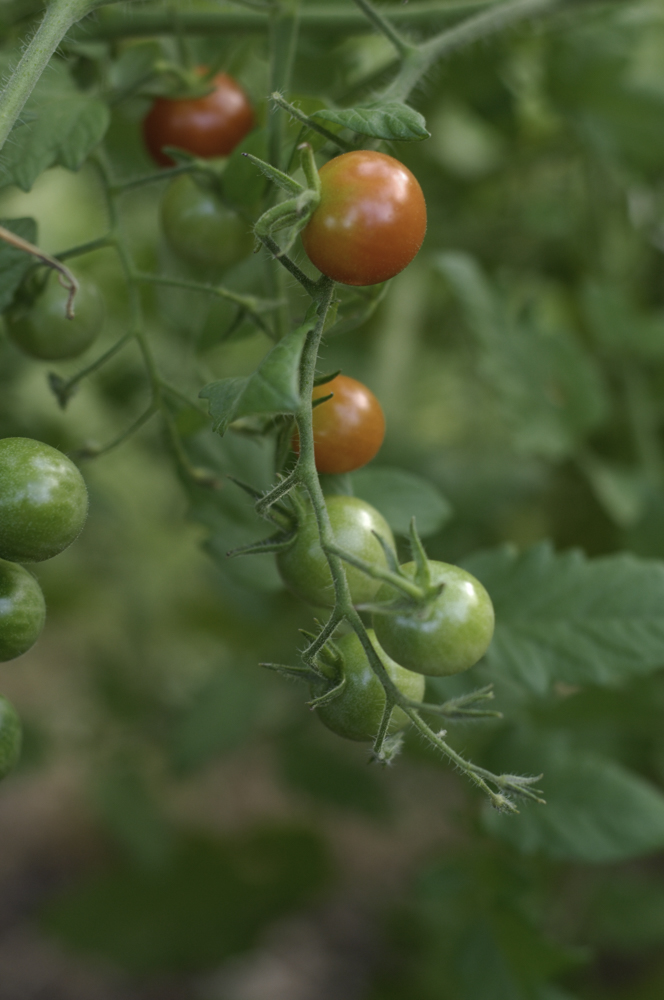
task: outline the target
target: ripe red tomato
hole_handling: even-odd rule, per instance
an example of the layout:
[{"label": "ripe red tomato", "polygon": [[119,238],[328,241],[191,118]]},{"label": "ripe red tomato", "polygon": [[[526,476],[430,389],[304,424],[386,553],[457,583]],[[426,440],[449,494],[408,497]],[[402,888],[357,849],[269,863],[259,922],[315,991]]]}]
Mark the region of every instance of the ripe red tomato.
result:
[{"label": "ripe red tomato", "polygon": [[161,166],[171,166],[175,162],[161,150],[163,146],[174,146],[185,150],[199,157],[206,158],[229,155],[254,125],[254,114],[246,93],[234,79],[225,73],[219,73],[212,80],[214,89],[204,97],[179,99],[157,98],[143,123],[144,138],[149,151],[155,161]]},{"label": "ripe red tomato", "polygon": [[361,286],[383,282],[396,275],[408,265],[420,249],[426,230],[426,206],[420,185],[412,173],[400,162],[386,154],[369,150],[358,150],[338,156],[323,166],[319,172],[321,184],[321,201],[302,233],[304,248],[312,263],[324,274],[336,281],[350,285]]},{"label": "ripe red tomato", "polygon": [[[353,471],[362,467],[375,457],[382,444],[385,433],[385,419],[378,399],[363,383],[344,375],[338,375],[329,382],[314,388],[312,395],[314,400],[334,393],[332,398],[314,408],[313,413],[314,444],[316,468],[320,473],[339,474]],[[292,449],[299,454],[299,434],[293,436]]]}]

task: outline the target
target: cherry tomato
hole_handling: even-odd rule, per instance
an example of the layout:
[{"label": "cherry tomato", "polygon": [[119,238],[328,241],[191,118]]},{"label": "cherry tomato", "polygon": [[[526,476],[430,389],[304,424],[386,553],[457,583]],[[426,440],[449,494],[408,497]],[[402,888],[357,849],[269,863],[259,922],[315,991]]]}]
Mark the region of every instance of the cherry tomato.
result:
[{"label": "cherry tomato", "polygon": [[319,172],[321,187],[321,200],[302,233],[302,241],[306,252],[313,264],[324,274],[338,282],[358,286],[372,285],[392,278],[410,263],[420,249],[426,230],[426,207],[422,191],[416,178],[402,163],[383,153],[367,150],[358,150],[336,157],[323,166]]},{"label": "cherry tomato", "polygon": [[[385,433],[385,419],[380,403],[373,393],[359,381],[344,375],[339,375],[328,383],[314,388],[312,395],[314,400],[333,393],[333,397],[313,409],[314,452],[317,471],[322,473],[341,474],[359,469],[373,459],[382,445]],[[299,454],[299,434],[293,436],[293,450]]]},{"label": "cherry tomato", "polygon": [[79,288],[74,301],[74,319],[68,319],[66,313],[68,293],[60,284],[55,274],[51,272],[42,293],[30,303],[19,303],[8,312],[6,319],[8,333],[13,342],[27,355],[42,360],[60,360],[76,357],[90,347],[103,326],[105,315],[104,302],[96,285],[88,279],[79,278]]},{"label": "cherry tomato", "polygon": [[[334,606],[334,595],[332,579],[325,555],[319,543],[319,536],[313,509],[308,505],[300,521],[295,541],[290,547],[277,555],[277,566],[284,582],[298,597],[316,606]],[[386,568],[387,563],[384,551],[372,532],[376,531],[394,548],[394,540],[390,527],[380,513],[369,504],[355,497],[340,495],[326,497],[326,504],[337,544],[364,560]],[[346,574],[353,602],[359,604],[372,600],[380,585],[380,581],[373,579],[351,565],[345,564]]]},{"label": "cherry tomato", "polygon": [[173,180],[167,189],[161,204],[161,215],[162,227],[167,241],[175,253],[194,265],[223,271],[249,254],[253,245],[253,238],[250,226],[235,213],[226,208],[210,186],[200,182],[187,175],[183,175]]},{"label": "cherry tomato", "polygon": [[51,558],[59,553],[75,540],[82,529],[87,515],[88,499],[85,483],[78,469],[64,454],[48,445],[32,439],[15,437],[0,439],[0,558],[24,562],[36,562]]},{"label": "cherry tomato", "polygon": [[11,660],[23,654],[35,643],[41,632],[45,621],[45,604],[42,592],[36,579],[24,568],[18,564],[0,559],[0,662]]},{"label": "cherry tomato", "polygon": [[[316,710],[319,717],[326,727],[344,738],[360,741],[371,741],[376,736],[381,722],[386,699],[384,688],[372,669],[359,639],[355,633],[350,633],[335,641],[335,645],[343,657],[343,668],[346,684],[340,696]],[[415,701],[422,701],[425,687],[425,680],[423,676],[405,669],[391,659],[380,647],[373,631],[368,629],[369,637],[391,679],[404,696]],[[393,734],[405,728],[410,721],[401,708],[393,709],[388,732]],[[312,696],[318,697],[331,687],[322,681],[312,685]]]},{"label": "cherry tomato", "polygon": [[21,727],[20,720],[12,704],[4,697],[0,695],[0,779],[4,778],[15,766],[19,759],[21,746]]},{"label": "cherry tomato", "polygon": [[[479,581],[461,568],[437,561],[429,561],[432,582],[445,584],[440,594],[418,610],[411,610],[390,614],[373,613],[373,622],[378,640],[388,654],[410,670],[433,676],[447,676],[469,669],[484,655],[490,643],[494,628],[494,609],[488,593]],[[395,590],[388,584],[383,584],[376,595],[376,601],[388,601],[395,598]],[[411,562],[401,567],[407,576],[415,578],[415,564]]]},{"label": "cherry tomato", "polygon": [[179,99],[157,98],[143,123],[144,138],[150,154],[159,165],[170,166],[175,162],[161,149],[165,146],[177,147],[201,158],[228,156],[254,126],[254,114],[246,93],[232,77],[224,73],[219,73],[212,79],[213,90],[204,97]]}]

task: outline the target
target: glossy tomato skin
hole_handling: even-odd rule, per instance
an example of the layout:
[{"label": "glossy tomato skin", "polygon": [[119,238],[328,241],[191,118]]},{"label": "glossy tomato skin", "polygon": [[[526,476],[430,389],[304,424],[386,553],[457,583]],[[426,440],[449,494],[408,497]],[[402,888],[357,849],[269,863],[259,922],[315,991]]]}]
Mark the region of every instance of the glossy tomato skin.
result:
[{"label": "glossy tomato skin", "polygon": [[198,182],[188,175],[183,175],[174,179],[168,187],[161,202],[161,219],[163,232],[169,245],[174,252],[192,265],[222,272],[252,252],[253,238],[250,226],[235,213],[226,208],[211,188]]},{"label": "glossy tomato skin", "polygon": [[15,766],[20,756],[22,734],[20,720],[13,706],[4,696],[0,696],[0,779],[4,778]]},{"label": "glossy tomato skin", "polygon": [[155,162],[162,166],[172,166],[174,161],[161,150],[163,146],[172,146],[185,150],[198,157],[205,158],[228,156],[255,125],[254,113],[246,93],[232,77],[224,73],[219,73],[212,80],[213,90],[203,97],[178,99],[157,98],[143,123],[143,132],[147,148]]},{"label": "glossy tomato skin", "polygon": [[[488,593],[479,581],[461,568],[449,564],[429,560],[432,583],[445,583],[439,596],[419,610],[393,614],[374,613],[373,622],[378,640],[388,654],[410,670],[432,676],[448,676],[467,670],[482,657],[488,648],[494,631],[494,609]],[[384,583],[376,595],[376,601],[388,601],[396,596],[394,589]],[[415,564],[411,562],[401,568],[410,579],[415,577]]]},{"label": "glossy tomato skin", "polygon": [[75,298],[73,319],[68,319],[66,312],[68,293],[59,283],[55,274],[51,272],[43,291],[32,303],[19,303],[6,314],[7,331],[11,339],[26,355],[41,360],[61,360],[76,357],[89,348],[103,327],[105,316],[104,301],[95,283],[85,278],[79,278],[79,288]]},{"label": "glossy tomato skin", "polygon": [[334,280],[348,285],[363,286],[379,283],[394,277],[410,263],[420,249],[426,230],[426,206],[420,185],[410,170],[397,160],[383,153],[367,150],[359,150],[343,154],[329,161],[320,169],[321,193],[320,202],[302,233],[302,241],[306,252],[312,262],[321,272]]},{"label": "glossy tomato skin", "polygon": [[41,632],[45,621],[45,604],[42,592],[37,581],[23,566],[0,559],[0,662],[11,660],[23,654],[35,643]]},{"label": "glossy tomato skin", "polygon": [[[277,554],[277,565],[282,578],[291,591],[303,600],[319,607],[331,607],[335,604],[332,579],[325,555],[319,543],[318,531],[313,509],[310,505],[304,509],[293,545]],[[388,567],[384,552],[372,531],[376,531],[394,548],[394,540],[390,527],[380,513],[372,506],[356,497],[334,495],[326,498],[326,504],[337,544],[365,561]],[[372,600],[381,583],[366,575],[356,568],[345,564],[346,574],[353,602],[359,604]]]},{"label": "glossy tomato skin", "polygon": [[64,454],[48,445],[31,438],[0,438],[0,558],[24,562],[36,562],[51,558],[65,549],[78,535],[82,529],[87,515],[88,499],[85,483],[78,469]]},{"label": "glossy tomato skin", "polygon": [[[379,402],[375,395],[362,383],[345,375],[339,375],[329,382],[314,388],[312,395],[313,401],[333,393],[333,397],[313,409],[314,450],[316,467],[320,473],[341,474],[359,469],[373,459],[381,447],[385,433],[385,418]],[[293,450],[299,454],[299,437],[297,433],[293,436]]]},{"label": "glossy tomato skin", "polygon": [[[343,657],[346,685],[341,695],[328,704],[316,709],[318,716],[325,726],[342,737],[358,741],[370,741],[375,738],[381,722],[386,699],[384,688],[372,670],[359,639],[355,633],[350,633],[334,642]],[[368,630],[369,637],[391,679],[402,694],[411,700],[422,701],[425,687],[425,679],[422,675],[406,670],[388,657],[380,647],[372,630]],[[397,707],[392,712],[388,733],[394,734],[405,728],[410,721],[402,709]],[[313,698],[322,695],[327,689],[323,681],[312,685],[311,691]]]}]

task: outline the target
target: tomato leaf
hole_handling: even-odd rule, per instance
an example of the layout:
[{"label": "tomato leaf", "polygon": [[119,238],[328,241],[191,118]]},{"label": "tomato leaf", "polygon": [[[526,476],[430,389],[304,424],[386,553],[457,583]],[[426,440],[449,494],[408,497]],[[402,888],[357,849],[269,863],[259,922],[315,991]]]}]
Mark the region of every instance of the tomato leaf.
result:
[{"label": "tomato leaf", "polygon": [[530,768],[544,772],[543,785],[547,802],[546,808],[520,804],[520,814],[507,817],[492,810],[485,813],[484,821],[487,828],[525,854],[543,854],[551,858],[581,861],[597,864],[615,862],[644,854],[664,846],[664,796],[645,780],[613,761],[569,746],[564,733],[548,732],[537,737],[522,731],[518,736],[506,738],[491,763],[509,771],[513,765],[527,761]]},{"label": "tomato leaf", "polygon": [[460,302],[468,323],[481,351],[480,368],[485,380],[495,391],[519,451],[549,458],[559,458],[575,451],[581,441],[605,419],[608,409],[607,391],[596,362],[567,329],[547,329],[538,314],[514,315],[507,298],[493,286],[474,259],[466,254],[450,252],[438,255],[437,268],[444,274]]},{"label": "tomato leaf", "polygon": [[405,104],[397,102],[337,110],[323,109],[313,112],[310,118],[332,122],[347,128],[359,134],[385,140],[420,141],[430,137],[424,118],[421,114]]},{"label": "tomato leaf", "polygon": [[422,477],[399,468],[369,466],[352,474],[352,484],[355,495],[376,507],[383,515],[394,532],[403,535],[408,535],[411,518],[415,517],[419,534],[424,537],[434,534],[452,517],[452,507],[435,485]]},{"label": "tomato leaf", "polygon": [[664,663],[664,564],[623,554],[589,560],[578,550],[558,554],[545,542],[521,554],[509,548],[477,555],[464,561],[463,566],[479,578],[490,594],[496,611],[496,629],[487,657],[493,674],[511,677],[539,693],[545,693],[553,683],[615,685],[657,669]]},{"label": "tomato leaf", "polygon": [[209,384],[200,391],[199,397],[209,399],[209,412],[213,419],[214,430],[223,435],[231,422],[241,417],[269,413],[294,413],[300,403],[299,384],[299,363],[306,336],[315,324],[315,316],[277,342],[253,374],[243,378],[227,378]]},{"label": "tomato leaf", "polygon": [[45,72],[26,105],[22,122],[13,129],[0,157],[0,186],[15,184],[24,191],[29,191],[42,172],[55,164],[71,170],[78,170],[94,147],[102,140],[110,122],[110,111],[105,103],[78,90],[63,65],[56,62]]},{"label": "tomato leaf", "polygon": [[[26,273],[35,262],[32,256],[0,240],[0,312],[4,311],[11,303],[15,292]],[[37,236],[37,224],[35,220],[29,217],[10,219],[0,219],[0,225],[31,243],[35,243]]]}]

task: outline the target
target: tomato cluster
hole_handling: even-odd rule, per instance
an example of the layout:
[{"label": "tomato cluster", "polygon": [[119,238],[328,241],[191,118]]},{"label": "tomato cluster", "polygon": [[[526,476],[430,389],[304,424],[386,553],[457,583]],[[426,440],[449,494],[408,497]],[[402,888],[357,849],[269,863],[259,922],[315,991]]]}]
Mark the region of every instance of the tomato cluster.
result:
[{"label": "tomato cluster", "polygon": [[[45,602],[39,583],[21,563],[39,562],[53,557],[65,549],[80,534],[86,518],[88,502],[86,485],[78,469],[65,455],[48,445],[31,438],[0,438],[0,662],[11,660],[25,653],[38,639],[45,621]],[[18,755],[20,744],[20,725],[14,709],[4,698],[0,697],[0,778],[10,770]]]},{"label": "tomato cluster", "polygon": [[[493,636],[494,616],[492,602],[481,583],[461,568],[428,559],[421,599],[404,599],[391,583],[381,581],[379,573],[395,569],[395,543],[389,524],[378,510],[357,497],[337,493],[326,497],[325,503],[336,547],[377,572],[375,576],[346,560],[345,575],[351,600],[356,606],[373,605],[373,628],[366,633],[392,684],[403,698],[416,707],[424,696],[425,676],[448,676],[471,668],[485,653]],[[312,407],[314,458],[318,472],[337,474],[355,471],[373,458],[382,443],[385,431],[384,417],[378,400],[362,383],[343,375],[338,375],[313,388]],[[351,740],[372,740],[378,732],[386,702],[385,689],[355,631],[324,647],[319,656],[318,675],[312,683],[313,703],[322,722],[333,731]],[[286,585],[295,595],[318,607],[335,607],[336,597],[331,570],[321,544],[318,522],[310,501],[298,499],[295,540],[277,553],[277,566]],[[393,710],[386,735],[394,735],[410,723],[407,714],[397,705]],[[407,582],[421,581],[416,562],[399,565],[397,575]],[[295,433],[292,449],[300,455],[300,437]]]}]

